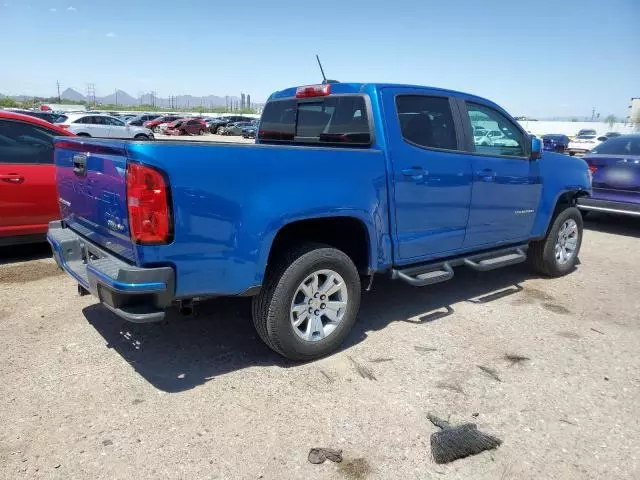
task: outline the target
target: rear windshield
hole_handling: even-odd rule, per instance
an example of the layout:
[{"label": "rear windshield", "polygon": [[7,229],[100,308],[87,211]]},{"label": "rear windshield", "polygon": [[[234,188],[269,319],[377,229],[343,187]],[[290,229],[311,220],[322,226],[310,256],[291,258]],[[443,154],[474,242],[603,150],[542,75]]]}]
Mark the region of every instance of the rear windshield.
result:
[{"label": "rear windshield", "polygon": [[320,144],[359,146],[368,146],[371,142],[371,134],[364,97],[360,96],[340,95],[308,100],[278,100],[267,103],[262,114],[258,138],[263,143]]},{"label": "rear windshield", "polygon": [[609,139],[599,145],[590,152],[596,154],[623,155],[640,155],[640,136],[626,137],[617,137]]}]

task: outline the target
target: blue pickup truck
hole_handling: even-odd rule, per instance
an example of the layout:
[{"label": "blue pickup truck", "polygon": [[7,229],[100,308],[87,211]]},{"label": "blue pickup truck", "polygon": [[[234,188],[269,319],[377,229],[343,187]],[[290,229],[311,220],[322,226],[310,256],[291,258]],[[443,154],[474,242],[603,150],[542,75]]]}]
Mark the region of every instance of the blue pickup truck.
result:
[{"label": "blue pickup truck", "polygon": [[[133,322],[161,321],[169,307],[190,311],[196,301],[219,296],[253,296],[253,320],[260,337],[275,351],[291,359],[307,360],[323,356],[339,347],[356,320],[362,287],[370,288],[375,274],[386,275],[417,288],[452,279],[458,266],[484,271],[528,261],[536,271],[548,276],[561,276],[573,270],[581,245],[583,223],[575,202],[592,191],[590,172],[583,160],[543,151],[540,140],[529,136],[502,108],[483,98],[454,91],[426,87],[388,84],[329,83],[285,89],[272,95],[265,106],[254,145],[175,141],[163,142],[60,138],[56,142],[55,161],[62,220],[50,224],[48,236],[57,263],[78,281],[80,293],[91,293],[116,315]],[[488,143],[486,131],[496,132]]]}]

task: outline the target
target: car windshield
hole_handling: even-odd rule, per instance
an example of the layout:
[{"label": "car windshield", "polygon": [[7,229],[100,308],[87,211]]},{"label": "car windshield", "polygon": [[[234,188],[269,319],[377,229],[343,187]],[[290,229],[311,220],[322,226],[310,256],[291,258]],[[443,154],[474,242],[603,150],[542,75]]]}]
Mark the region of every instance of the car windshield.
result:
[{"label": "car windshield", "polygon": [[620,136],[608,140],[602,143],[592,150],[591,154],[627,155],[640,155],[640,136]]},{"label": "car windshield", "polygon": [[596,138],[596,136],[594,135],[579,135],[581,136],[577,136],[576,139],[583,140],[590,140]]}]

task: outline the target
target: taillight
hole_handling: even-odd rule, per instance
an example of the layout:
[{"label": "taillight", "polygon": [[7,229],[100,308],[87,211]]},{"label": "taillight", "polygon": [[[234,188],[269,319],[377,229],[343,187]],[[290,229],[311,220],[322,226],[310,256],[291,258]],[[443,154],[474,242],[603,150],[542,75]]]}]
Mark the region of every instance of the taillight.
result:
[{"label": "taillight", "polygon": [[331,84],[322,84],[320,85],[314,85],[298,87],[296,91],[296,98],[302,98],[315,97],[326,96],[330,95],[331,91]]},{"label": "taillight", "polygon": [[163,175],[155,169],[135,163],[129,163],[127,167],[127,200],[131,237],[134,242],[142,244],[165,244],[171,242],[172,229],[169,202],[169,192],[167,183]]},{"label": "taillight", "polygon": [[597,167],[593,165],[590,164],[588,167],[591,173],[591,174],[595,174],[597,170]]}]

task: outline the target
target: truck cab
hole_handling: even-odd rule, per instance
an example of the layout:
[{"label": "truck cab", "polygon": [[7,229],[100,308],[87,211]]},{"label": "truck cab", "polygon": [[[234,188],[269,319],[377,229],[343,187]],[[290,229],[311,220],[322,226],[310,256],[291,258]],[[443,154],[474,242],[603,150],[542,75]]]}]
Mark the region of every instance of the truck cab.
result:
[{"label": "truck cab", "polygon": [[[529,260],[536,270],[550,276],[564,275],[574,269],[582,238],[582,218],[575,206],[577,199],[590,194],[590,173],[583,160],[543,151],[540,139],[530,137],[508,113],[491,101],[461,92],[428,87],[386,84],[328,83],[286,89],[273,94],[265,106],[254,145],[217,145],[191,142],[69,141],[57,145],[56,162],[63,221],[51,225],[49,236],[58,263],[116,314],[133,321],[157,321],[169,306],[220,295],[253,295],[255,329],[272,349],[292,359],[305,360],[325,355],[339,346],[357,318],[361,285],[380,273],[420,288],[453,278],[459,266],[484,271]],[[480,132],[499,132],[499,142],[478,141]]]}]

